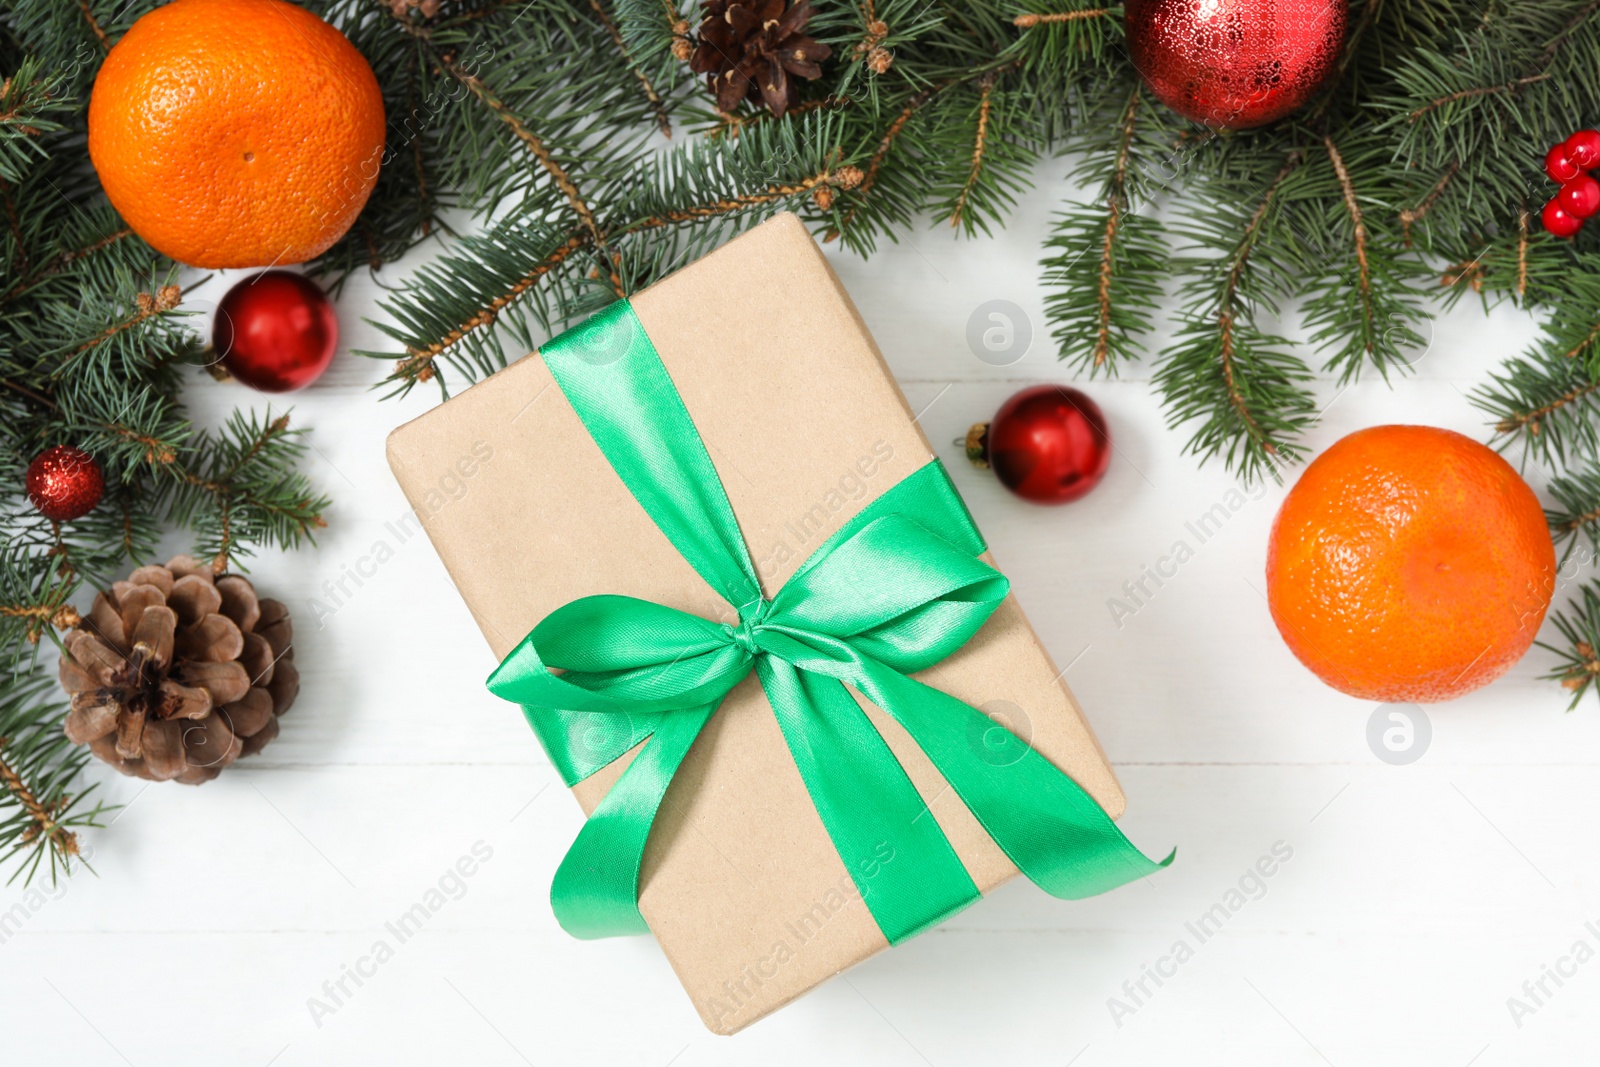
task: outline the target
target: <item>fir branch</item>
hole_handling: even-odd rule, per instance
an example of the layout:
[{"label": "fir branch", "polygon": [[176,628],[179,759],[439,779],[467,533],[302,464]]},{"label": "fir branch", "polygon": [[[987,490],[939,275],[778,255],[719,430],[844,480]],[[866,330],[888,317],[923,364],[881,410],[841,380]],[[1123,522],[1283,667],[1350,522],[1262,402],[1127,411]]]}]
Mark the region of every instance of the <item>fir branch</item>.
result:
[{"label": "fir branch", "polygon": [[[432,215],[432,201],[427,171],[424,161],[422,139],[413,133],[408,139],[416,187],[417,213],[420,219],[418,229],[422,237],[430,236],[433,222]],[[416,116],[418,108],[418,59],[413,54],[407,71],[406,92],[409,116]]]},{"label": "fir branch", "polygon": [[119,242],[133,236],[133,231],[126,226],[116,231],[95,239],[83,247],[66,249],[59,252],[51,259],[26,276],[18,279],[11,289],[0,295],[0,303],[8,302],[42,279],[59,274],[78,261],[92,256],[109,248]]},{"label": "fir branch", "polygon": [[1263,190],[1228,261],[1228,269],[1222,296],[1221,315],[1231,311],[1238,296],[1250,258],[1263,225],[1284,181],[1302,164],[1303,156],[1299,150],[1293,150],[1288,155],[1277,173]]},{"label": "fir branch", "polygon": [[1587,405],[1591,394],[1600,386],[1600,382],[1588,381],[1573,385],[1546,402],[1525,411],[1520,411],[1499,420],[1496,424],[1497,433],[1507,434],[1524,431],[1531,436],[1537,436],[1553,416],[1576,410],[1574,405]]},{"label": "fir branch", "polygon": [[1560,353],[1561,358],[1567,360],[1575,360],[1581,357],[1587,358],[1595,351],[1594,347],[1595,343],[1600,337],[1600,319],[1586,329],[1580,338]]},{"label": "fir branch", "polygon": [[305,541],[314,541],[315,531],[326,525],[320,514],[329,504],[328,498],[314,492],[306,478],[292,466],[305,452],[286,414],[262,419],[251,413],[235,412],[220,434],[197,433],[179,456],[155,468],[158,475],[175,482],[171,506],[172,519],[196,531],[201,551],[213,559],[219,571],[237,568],[241,557],[251,555],[253,544],[270,543],[287,549]]},{"label": "fir branch", "polygon": [[[783,121],[778,119],[769,112],[762,111],[752,114],[717,112],[717,124],[700,131],[702,135],[713,140],[725,137],[737,138],[743,131],[762,124]],[[848,96],[830,96],[822,98],[802,101],[786,111],[786,118],[799,116],[815,111],[837,111],[852,106],[853,100]]]},{"label": "fir branch", "polygon": [[1559,682],[1571,695],[1567,710],[1574,710],[1588,691],[1600,691],[1595,679],[1600,678],[1600,657],[1595,650],[1600,649],[1600,581],[1591,581],[1582,587],[1577,598],[1551,616],[1550,620],[1565,644],[1559,646],[1539,641],[1538,646],[1558,656],[1557,666],[1541,677]]},{"label": "fir branch", "polygon": [[68,601],[77,587],[74,576],[65,569],[62,554],[34,553],[25,531],[17,530],[14,540],[0,551],[0,650],[0,660],[7,671],[15,670],[17,659],[23,647],[37,645],[50,627],[67,628],[76,624],[77,614]]},{"label": "fir branch", "polygon": [[880,75],[887,73],[893,62],[893,53],[885,45],[893,35],[887,23],[878,17],[874,0],[864,0],[860,7],[864,24],[862,36],[852,49],[851,54],[856,60],[864,62],[873,73]]},{"label": "fir branch", "polygon": [[[441,59],[441,65],[467,88],[507,126],[559,188],[599,252],[603,254],[607,251],[603,232],[593,212],[566,170],[559,164],[540,138],[508,107],[475,76],[465,72],[453,61]],[[612,269],[609,274],[618,297],[623,295],[622,281]]]},{"label": "fir branch", "polygon": [[1474,403],[1493,417],[1496,435],[1508,441],[1522,440],[1531,453],[1563,467],[1573,459],[1595,455],[1600,447],[1600,339],[1600,277],[1595,274],[1600,255],[1584,251],[1561,275],[1566,291],[1550,310],[1543,338],[1524,355],[1509,361],[1473,396]]},{"label": "fir branch", "polygon": [[[908,222],[914,208],[897,192],[886,195],[877,190],[881,179],[894,174],[899,156],[915,156],[915,151],[904,149],[915,120],[946,99],[946,94],[975,83],[992,82],[1006,73],[1021,68],[1023,59],[1002,57],[961,76],[943,78],[908,95],[881,131],[872,133],[875,147],[862,170],[863,176],[847,211],[825,229],[825,242],[843,238],[847,246],[861,252],[871,252],[877,227],[891,229],[891,221]],[[974,174],[967,165],[960,188],[969,200],[976,189],[967,187]],[[976,128],[961,139],[965,146],[977,145]],[[940,206],[939,213],[948,218],[955,210],[948,202]],[[1007,108],[1001,115],[1009,123],[1015,112]],[[926,169],[917,173],[918,180],[926,180]],[[991,87],[990,114],[994,108]],[[965,159],[972,160],[971,146]],[[928,199],[939,197],[935,192]]]},{"label": "fir branch", "polygon": [[[1301,200],[1291,208],[1304,235],[1300,268],[1306,279],[1301,288],[1309,293],[1302,312],[1313,342],[1329,353],[1326,369],[1339,371],[1341,383],[1352,380],[1370,365],[1384,375],[1410,367],[1409,353],[1423,351],[1424,342],[1416,327],[1424,317],[1413,279],[1422,276],[1418,263],[1400,254],[1405,242],[1393,227],[1397,217],[1390,205],[1358,186],[1353,173],[1369,175],[1372,185],[1381,188],[1388,167],[1383,140],[1351,131],[1321,136],[1328,167],[1314,167]],[[1319,203],[1322,174],[1332,179],[1331,190],[1340,198],[1334,215]]]},{"label": "fir branch", "polygon": [[1470,87],[1433,99],[1409,112],[1408,121],[1414,122],[1435,110],[1456,103],[1478,97],[1501,93],[1514,93],[1526,86],[1547,80],[1551,75],[1546,72],[1517,79],[1499,85]]},{"label": "fir branch", "polygon": [[102,425],[106,431],[127,441],[143,450],[144,461],[153,466],[167,466],[177,462],[177,452],[173,443],[147,433],[143,433],[117,423],[107,423]]},{"label": "fir branch", "polygon": [[0,206],[3,206],[13,243],[12,269],[19,274],[26,273],[29,263],[26,241],[22,232],[15,199],[11,186],[4,179],[0,179]]},{"label": "fir branch", "polygon": [[1516,212],[1530,192],[1529,144],[1547,144],[1569,133],[1577,112],[1589,109],[1579,101],[1598,99],[1600,84],[1589,56],[1600,46],[1600,25],[1594,18],[1595,0],[1543,0],[1482,20],[1401,54],[1388,73],[1393,89],[1372,101],[1374,113],[1390,113],[1391,156],[1404,164],[1407,183],[1424,190],[1454,165],[1460,170],[1432,206],[1433,213],[1445,212],[1438,225],[1430,227],[1428,248],[1456,263],[1474,259],[1466,244],[1509,231],[1516,223]]},{"label": "fir branch", "polygon": [[1538,65],[1540,71],[1549,66],[1576,31],[1600,9],[1600,0],[1589,0],[1573,13],[1561,30],[1548,41],[1539,56]]},{"label": "fir branch", "polygon": [[84,861],[78,835],[86,828],[101,826],[100,818],[110,810],[100,803],[88,804],[94,787],[73,788],[90,754],[69,742],[59,726],[66,708],[47,695],[55,689],[53,680],[37,671],[0,678],[0,864],[21,859],[10,881],[22,877],[29,884],[47,863],[52,884]]},{"label": "fir branch", "polygon": [[662,98],[644,72],[632,63],[626,43],[616,25],[607,14],[601,0],[589,0],[590,5],[640,85],[652,111],[656,117],[657,126],[664,137],[670,137],[672,132],[670,119]]},{"label": "fir branch", "polygon": [[592,211],[566,171],[554,158],[541,139],[530,130],[525,123],[475,76],[464,72],[452,61],[442,60],[441,65],[499,118],[524,145],[560,189],[572,209],[580,219],[592,238],[599,238],[599,228]]},{"label": "fir branch", "polygon": [[1583,457],[1580,467],[1576,462],[1563,473],[1551,478],[1547,487],[1548,493],[1557,502],[1557,507],[1546,510],[1546,517],[1556,547],[1562,550],[1561,563],[1565,564],[1581,541],[1588,544],[1591,555],[1600,553],[1600,463],[1594,455]]},{"label": "fir branch", "polygon": [[964,212],[982,173],[983,163],[992,105],[992,96],[995,80],[992,75],[982,78],[979,83],[980,98],[969,173],[959,192],[949,216],[950,227],[956,228],[961,225]]},{"label": "fir branch", "polygon": [[1109,356],[1112,321],[1112,285],[1114,258],[1121,218],[1127,209],[1127,169],[1140,95],[1137,89],[1131,95],[1123,117],[1107,202],[1105,232],[1102,240],[1096,301],[1096,327],[1092,361],[1095,368],[1104,367]]},{"label": "fir branch", "polygon": [[[1348,171],[1335,143],[1330,136],[1324,135],[1323,142],[1338,179],[1345,206],[1351,220],[1355,255],[1358,262],[1358,274],[1357,285],[1365,328],[1370,334],[1374,317],[1373,312],[1371,271],[1367,251],[1367,232],[1360,207]],[[1371,356],[1370,342],[1367,351]]]},{"label": "fir branch", "polygon": [[[1024,11],[1005,20],[1017,36],[1005,52],[1020,57],[1031,90],[1043,101],[1058,101],[1066,105],[1073,96],[1086,96],[1081,87],[1086,77],[1104,82],[1111,66],[1126,70],[1125,52],[1122,48],[1122,8],[1079,8],[1063,11]],[[1039,112],[1046,139],[1071,133],[1074,123],[1060,121],[1067,115],[1062,109]],[[1107,93],[1117,94],[1117,86],[1112,83],[1098,87]]]},{"label": "fir branch", "polygon": [[1519,298],[1524,298],[1527,292],[1528,282],[1529,218],[1529,213],[1525,205],[1520,207],[1517,214],[1518,228],[1517,253],[1517,274],[1516,293]]},{"label": "fir branch", "polygon": [[895,141],[916,112],[940,91],[952,82],[943,87],[925,89],[913,95],[885,130],[866,166],[860,192],[864,195],[870,192],[877,178],[878,173]]},{"label": "fir branch", "polygon": [[43,141],[46,135],[62,128],[61,121],[71,110],[71,100],[65,96],[65,80],[57,75],[43,73],[37,59],[29,57],[9,76],[0,81],[0,180],[10,185],[21,181],[29,169],[44,156]]},{"label": "fir branch", "polygon": [[1044,305],[1061,355],[1092,375],[1103,371],[1115,374],[1123,361],[1139,357],[1136,339],[1150,331],[1170,266],[1157,223],[1135,212],[1135,158],[1165,148],[1159,127],[1136,82],[1118,113],[1110,114],[1105,128],[1115,131],[1111,144],[1090,146],[1110,153],[1106,168],[1086,162],[1079,175],[1100,178],[1099,205],[1074,205],[1060,215],[1045,248],[1053,253],[1043,261],[1045,283],[1052,290]]},{"label": "fir branch", "polygon": [[112,43],[108,35],[94,15],[88,0],[78,0],[78,5],[83,18],[104,50],[109,53]]},{"label": "fir branch", "polygon": [[1064,23],[1106,17],[1114,14],[1119,10],[1115,8],[1095,8],[1093,9],[1081,9],[1062,12],[1038,13],[1023,13],[1014,17],[1013,24],[1020,29],[1027,30],[1042,25]]},{"label": "fir branch", "polygon": [[[20,191],[27,206],[23,213],[30,223],[25,239],[32,266],[9,283],[0,279],[0,303],[14,322],[25,314],[59,302],[70,313],[39,322],[41,344],[45,339],[43,331],[54,331],[57,352],[65,353],[94,331],[87,328],[91,320],[102,326],[123,315],[128,305],[123,301],[142,289],[158,289],[165,271],[159,255],[129,230],[107,203],[95,200],[78,204],[58,190],[61,177],[45,173],[30,177]],[[103,295],[115,293],[119,299],[115,314],[88,313],[102,303]],[[84,196],[97,196],[97,190],[80,190]]]},{"label": "fir branch", "polygon": [[99,333],[74,347],[65,356],[57,374],[65,373],[76,358],[106,343],[125,331],[133,329],[151,319],[175,309],[181,301],[182,291],[177,285],[167,285],[162,287],[153,295],[147,292],[139,292],[136,296],[133,309],[125,318],[107,327]]},{"label": "fir branch", "polygon": [[21,620],[26,623],[25,640],[31,644],[37,644],[46,626],[60,629],[67,629],[76,625],[81,620],[76,610],[69,605],[61,603],[28,604],[0,603],[0,615],[10,619]]},{"label": "fir branch", "polygon": [[1284,179],[1301,164],[1300,154],[1295,152],[1290,155],[1263,194],[1248,222],[1230,260],[1225,282],[1217,300],[1216,321],[1218,333],[1218,355],[1229,405],[1233,408],[1251,440],[1267,455],[1277,455],[1280,450],[1262,428],[1262,421],[1254,414],[1241,386],[1236,366],[1238,343],[1236,334],[1241,283],[1262,224]]},{"label": "fir branch", "polygon": [[873,153],[863,171],[863,177],[858,186],[857,206],[852,207],[838,224],[827,231],[824,239],[831,242],[848,230],[866,199],[875,186],[879,172],[896,141],[917,111],[951,82],[940,88],[931,87],[913,94],[882,134]]},{"label": "fir branch", "polygon": [[1413,207],[1402,210],[1399,215],[1399,220],[1402,226],[1404,244],[1409,247],[1411,243],[1411,227],[1425,218],[1429,210],[1438,199],[1453,178],[1460,170],[1460,163],[1453,160],[1419,203]]},{"label": "fir branch", "polygon": [[46,408],[55,409],[57,405],[53,400],[44,393],[30,388],[22,384],[6,378],[0,378],[0,388],[8,389]]},{"label": "fir branch", "polygon": [[1597,432],[1599,379],[1590,376],[1581,363],[1574,360],[1550,359],[1548,352],[1535,351],[1505,363],[1500,371],[1492,374],[1489,382],[1472,393],[1472,403],[1492,416],[1495,435],[1508,442],[1521,441],[1532,454],[1564,466],[1568,455],[1592,452],[1600,448],[1600,436]]},{"label": "fir branch", "polygon": [[1285,185],[1304,165],[1304,153],[1295,148],[1287,153],[1275,175],[1261,186],[1249,215],[1240,217],[1232,205],[1220,205],[1211,215],[1199,215],[1190,236],[1224,252],[1220,259],[1198,259],[1191,264],[1199,273],[1185,290],[1191,301],[1174,345],[1165,353],[1155,381],[1168,407],[1169,424],[1200,423],[1186,450],[1203,458],[1218,456],[1250,482],[1267,472],[1277,479],[1279,462],[1298,458],[1301,450],[1291,439],[1311,423],[1315,410],[1304,387],[1310,372],[1288,352],[1285,340],[1262,333],[1253,323],[1257,305],[1269,299],[1270,288],[1285,266],[1270,259],[1258,263],[1268,225],[1284,193]]},{"label": "fir branch", "polygon": [[[862,172],[858,167],[846,166],[826,167],[817,173],[794,182],[775,183],[757,191],[669,210],[623,225],[618,232],[631,233],[692,221],[730,215],[753,208],[767,206],[806,194],[814,194],[823,189],[855,190],[863,183]],[[831,195],[823,199],[831,203]]]},{"label": "fir branch", "polygon": [[586,245],[588,239],[584,235],[574,234],[528,269],[488,302],[438,340],[420,348],[407,347],[407,355],[394,366],[394,377],[409,383],[424,382],[434,378],[434,362],[468,339],[474,332],[491,328],[504,311],[520,299],[547,274],[557,268],[570,256]]}]

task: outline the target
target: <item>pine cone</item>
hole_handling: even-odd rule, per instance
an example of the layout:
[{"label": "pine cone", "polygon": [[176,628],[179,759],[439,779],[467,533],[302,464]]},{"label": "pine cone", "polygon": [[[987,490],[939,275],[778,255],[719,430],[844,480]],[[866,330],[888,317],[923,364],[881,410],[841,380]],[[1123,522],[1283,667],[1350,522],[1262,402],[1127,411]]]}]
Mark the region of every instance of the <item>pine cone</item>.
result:
[{"label": "pine cone", "polygon": [[216,575],[211,566],[180,555],[164,566],[145,565],[97,596],[89,613],[66,637],[59,679],[72,700],[64,731],[74,744],[87,744],[94,755],[124,773],[142,778],[198,784],[213,778],[238,757],[257,753],[278,734],[277,717],[288,709],[298,692],[299,676],[293,662],[292,631],[286,606],[275,600],[259,599],[251,583],[239,575]]},{"label": "pine cone", "polygon": [[786,8],[786,0],[705,0],[705,17],[698,30],[699,45],[690,57],[690,70],[708,75],[707,83],[720,111],[731,112],[743,98],[765,106],[779,118],[798,101],[799,85],[795,78],[813,80],[822,76],[819,63],[832,55],[830,48],[803,33],[813,13],[809,0],[802,0]]}]

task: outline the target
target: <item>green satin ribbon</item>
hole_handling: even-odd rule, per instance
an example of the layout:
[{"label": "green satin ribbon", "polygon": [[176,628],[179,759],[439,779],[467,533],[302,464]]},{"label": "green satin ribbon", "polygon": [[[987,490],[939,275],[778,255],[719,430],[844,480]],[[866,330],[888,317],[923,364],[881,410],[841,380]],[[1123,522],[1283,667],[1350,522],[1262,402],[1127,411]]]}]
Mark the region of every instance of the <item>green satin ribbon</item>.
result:
[{"label": "green satin ribbon", "polygon": [[728,692],[754,669],[823,825],[887,941],[897,944],[962,909],[981,895],[914,785],[848,689],[846,683],[903,726],[984,828],[1023,873],[1054,896],[1081,899],[1165,867],[1141,855],[1085,790],[1028,745],[972,706],[908,677],[955,652],[980,628],[1008,593],[1008,579],[979,559],[985,545],[942,465],[935,459],[887,491],[815,551],[770,601],[766,600],[724,489],[682,400],[628,302],[620,301],[541,348],[545,363],[620,479],[682,556],[738,613],[738,625],[722,624],[644,600],[614,595],[587,596],[551,612],[505,659],[487,681],[492,693],[522,705],[526,717],[569,786],[639,747],[630,764],[592,813],[555,875],[551,896],[556,917],[570,934],[587,938],[647,932],[637,906],[640,867],[651,828],[671,781],[700,731]]}]

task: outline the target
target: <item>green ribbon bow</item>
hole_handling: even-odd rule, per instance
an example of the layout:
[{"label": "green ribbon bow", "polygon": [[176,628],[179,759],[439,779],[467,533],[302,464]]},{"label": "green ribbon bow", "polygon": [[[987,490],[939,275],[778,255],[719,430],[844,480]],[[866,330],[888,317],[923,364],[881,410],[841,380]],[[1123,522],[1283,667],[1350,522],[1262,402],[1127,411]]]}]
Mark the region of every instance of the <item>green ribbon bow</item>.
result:
[{"label": "green ribbon bow", "polygon": [[[489,690],[524,707],[526,717],[569,787],[643,744],[589,818],[555,875],[551,901],[560,924],[583,939],[647,932],[637,906],[640,866],[653,822],[675,772],[721,700],[754,669],[821,821],[887,941],[897,943],[961,910],[981,895],[901,765],[844,684],[849,684],[903,726],[1012,862],[1035,883],[1057,897],[1081,899],[1164,867],[1143,856],[1081,787],[1023,741],[971,706],[906,676],[943,660],[976,633],[1008,593],[1008,579],[978,558],[986,547],[941,463],[932,461],[886,492],[817,549],[770,601],[766,600],[721,482],[673,383],[628,302],[620,301],[542,347],[544,362],[623,483],[684,558],[738,613],[739,625],[721,624],[644,600],[614,595],[587,596],[559,608],[538,624],[489,677]],[[894,849],[895,864],[873,862],[885,842]]]}]

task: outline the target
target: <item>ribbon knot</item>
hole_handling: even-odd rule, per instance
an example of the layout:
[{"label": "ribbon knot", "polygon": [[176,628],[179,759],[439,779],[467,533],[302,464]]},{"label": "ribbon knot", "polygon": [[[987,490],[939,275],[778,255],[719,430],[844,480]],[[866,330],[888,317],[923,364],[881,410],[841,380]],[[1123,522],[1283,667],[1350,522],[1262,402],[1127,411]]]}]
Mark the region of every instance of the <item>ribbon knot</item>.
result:
[{"label": "ribbon knot", "polygon": [[755,606],[754,611],[741,611],[739,625],[723,624],[722,629],[732,642],[753,657],[761,654],[763,650],[759,647],[756,637],[770,606],[770,601],[761,598],[753,602]]},{"label": "ribbon knot", "polygon": [[[935,459],[887,490],[817,549],[768,601],[710,457],[648,337],[624,300],[543,347],[544,362],[623,483],[686,560],[727,603],[741,606],[738,625],[720,624],[662,604],[616,595],[587,596],[553,611],[506,657],[487,682],[496,695],[517,702],[569,786],[632,752],[633,758],[588,819],[556,874],[551,901],[562,927],[582,938],[648,931],[637,907],[640,867],[657,810],[691,745],[727,693],[754,670],[825,831],[887,940],[898,943],[977,900],[978,890],[930,811],[938,796],[924,800],[862,707],[867,701],[899,722],[997,844],[1030,879],[1056,896],[1076,898],[1104,891],[1162,867],[1141,855],[1082,788],[1022,740],[970,705],[908,676],[942,661],[972,638],[1009,593],[1008,580],[981,558],[985,545],[942,465]],[[1007,760],[969,741],[1004,731]],[[593,731],[594,714],[614,716],[616,731]],[[618,336],[627,336],[627,351],[613,359]],[[598,345],[609,358],[590,358]]]}]

